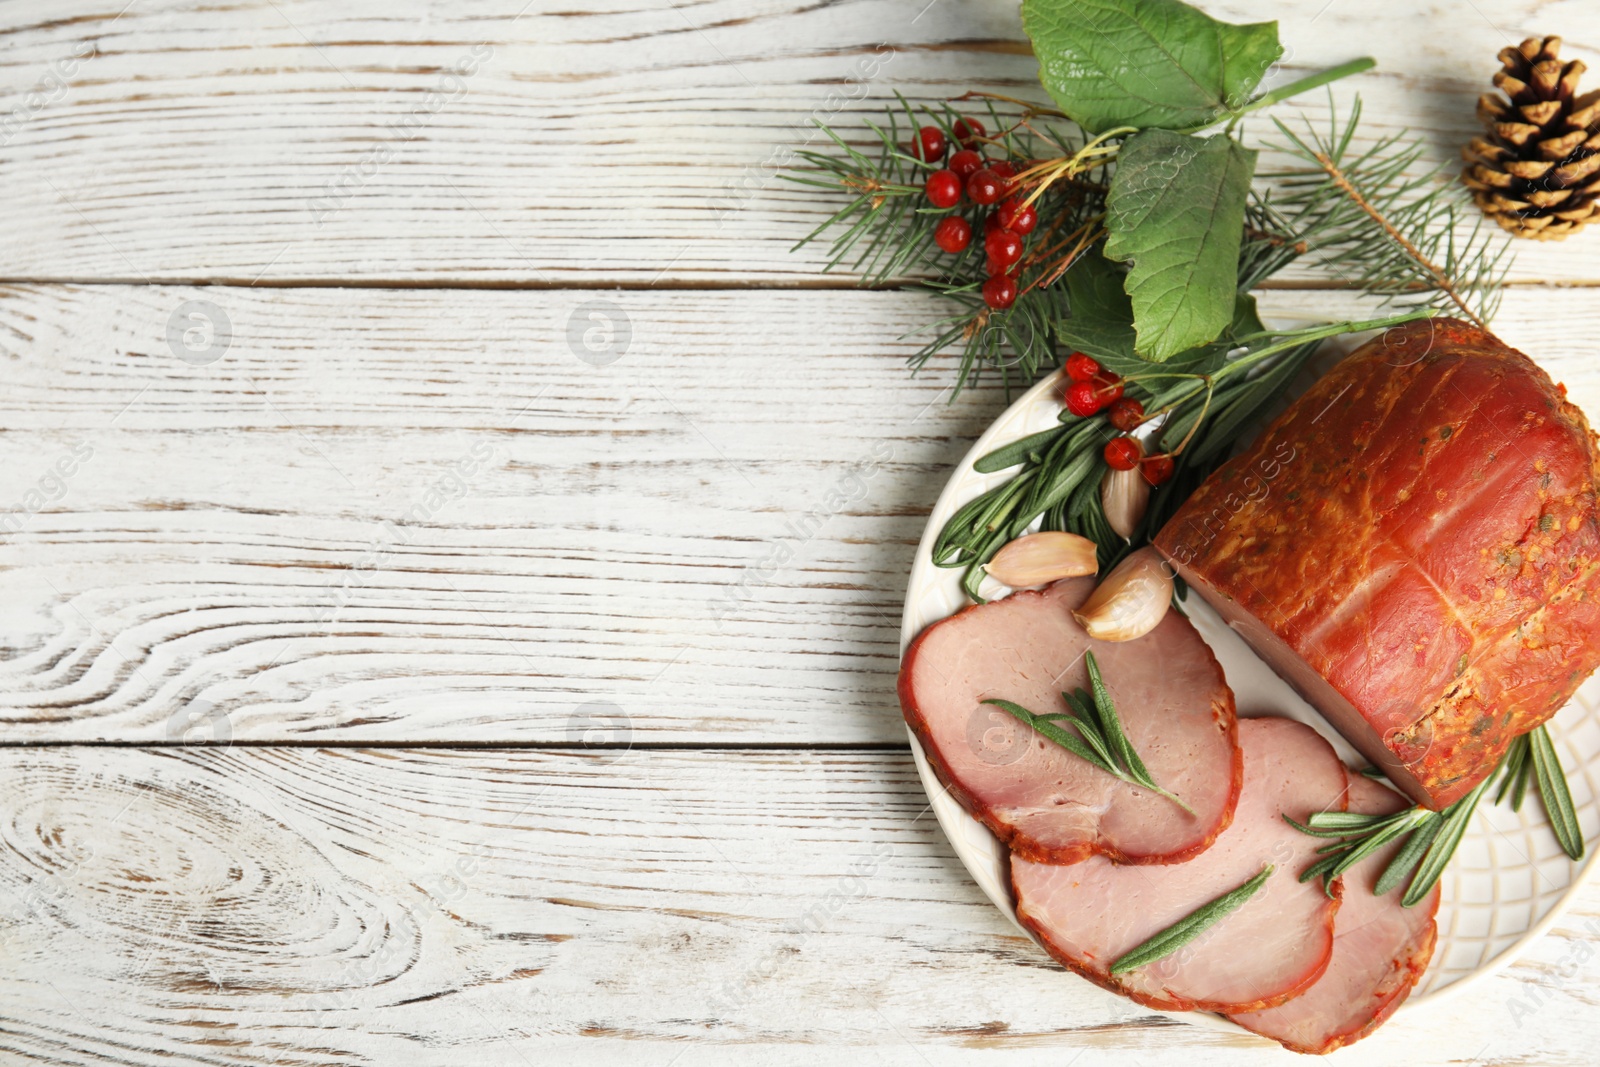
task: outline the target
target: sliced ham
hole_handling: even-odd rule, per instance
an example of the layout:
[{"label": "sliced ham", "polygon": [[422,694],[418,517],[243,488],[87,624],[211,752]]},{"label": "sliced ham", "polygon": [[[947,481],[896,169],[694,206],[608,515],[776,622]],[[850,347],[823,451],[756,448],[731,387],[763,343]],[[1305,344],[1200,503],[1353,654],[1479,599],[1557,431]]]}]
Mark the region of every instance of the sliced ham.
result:
[{"label": "sliced ham", "polygon": [[[1237,744],[1234,701],[1216,659],[1186,618],[1173,611],[1150,633],[1134,642],[1112,643],[1092,640],[1070,615],[1094,588],[1093,578],[1075,578],[971,608],[927,628],[906,651],[898,681],[903,712],[941,781],[961,803],[1024,859],[1069,864],[1098,853],[1125,863],[1169,863],[1201,853],[1227,825],[1238,796],[1242,766]],[[1092,648],[1128,736],[1158,785],[1182,798],[1195,812],[1192,816],[1166,798],[1123,783],[982,701],[1000,697],[1039,713],[1066,711],[1061,692],[1089,687],[1083,653]]]},{"label": "sliced ham", "polygon": [[[1373,1031],[1402,1004],[1425,970],[1434,950],[1439,887],[1426,900],[1411,908],[1402,908],[1400,888],[1378,898],[1372,891],[1380,875],[1400,847],[1398,843],[1378,852],[1343,875],[1343,900],[1336,916],[1333,952],[1326,972],[1309,990],[1282,1006],[1233,1016],[1234,1021],[1297,1052],[1324,1054],[1351,1043]],[[1398,794],[1359,775],[1350,776],[1350,810],[1373,814],[1392,814],[1410,805]]]},{"label": "sliced ham", "polygon": [[[1282,818],[1286,814],[1303,822],[1312,812],[1344,809],[1348,778],[1332,746],[1305,725],[1279,717],[1240,720],[1238,734],[1244,760],[1243,788],[1232,823],[1205,852],[1183,864],[1162,866],[1121,867],[1099,856],[1071,866],[1037,864],[1013,855],[1010,870],[1019,919],[1056,959],[1087,978],[1150,1007],[1171,1010],[1253,1011],[1281,1004],[1311,986],[1325,971],[1332,951],[1337,897],[1331,900],[1317,883],[1299,883],[1297,875],[1314,861],[1321,839],[1297,831]],[[1270,863],[1276,870],[1249,900],[1172,955],[1119,975],[1109,973],[1112,962],[1209,902],[1245,883]]]},{"label": "sliced ham", "polygon": [[1513,739],[1551,718],[1600,662],[1600,526],[1597,522],[1596,440],[1583,415],[1529,358],[1466,323],[1436,318],[1400,327],[1357,350],[1297,401],[1245,451],[1211,474],[1158,534],[1154,542],[1192,586],[1356,747],[1416,801],[1439,811],[1467,793],[1492,771]]}]

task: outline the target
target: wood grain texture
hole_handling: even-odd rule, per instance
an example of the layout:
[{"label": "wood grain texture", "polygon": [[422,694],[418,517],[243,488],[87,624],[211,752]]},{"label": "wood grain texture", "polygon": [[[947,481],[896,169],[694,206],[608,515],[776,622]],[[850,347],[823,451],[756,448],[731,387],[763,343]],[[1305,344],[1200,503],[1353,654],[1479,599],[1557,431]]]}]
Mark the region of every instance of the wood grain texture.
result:
[{"label": "wood grain texture", "polygon": [[[900,93],[929,102],[977,89],[1043,99],[1014,2],[730,0],[572,5],[468,0],[448,5],[270,0],[221,5],[180,0],[67,0],[35,10],[19,6],[0,42],[0,222],[10,237],[0,254],[0,277],[42,279],[337,281],[532,285],[820,283],[821,248],[791,255],[789,246],[833,210],[826,198],[779,180],[798,148],[820,142],[812,118],[859,130]],[[1208,9],[1236,21],[1278,18],[1289,53],[1275,81],[1371,53],[1381,67],[1337,87],[1339,99],[1366,98],[1368,140],[1409,127],[1429,144],[1432,162],[1451,161],[1476,128],[1474,101],[1489,85],[1497,50],[1530,34],[1564,33],[1570,53],[1594,60],[1600,47],[1600,7],[1579,0],[1400,5],[1377,0],[1227,0]],[[1600,283],[1600,238],[1587,234],[1557,247],[1520,242],[1517,279]],[[1316,92],[1273,113],[1324,118],[1327,98]],[[1250,137],[1269,140],[1265,120],[1249,123]]]},{"label": "wood grain texture", "polygon": [[[943,842],[906,752],[893,693],[901,593],[924,518],[957,459],[1006,402],[995,384],[947,405],[948,366],[911,380],[901,365],[931,304],[913,292],[852,292],[792,242],[832,210],[826,199],[777,180],[817,118],[855,126],[894,97],[936,101],[972,88],[1039,93],[1013,2],[693,0],[588,5],[275,0],[65,0],[0,10],[0,369],[0,1063],[158,1067],[612,1064],[1283,1064],[1303,1062],[1262,1043],[1152,1015],[1059,971],[984,900]],[[1600,11],[1577,0],[1402,6],[1369,0],[1207,1],[1222,18],[1278,18],[1293,52],[1276,79],[1370,52],[1382,67],[1343,87],[1366,97],[1371,138],[1407,125],[1452,160],[1501,46],[1530,33],[1563,32],[1571,54],[1597,57]],[[1577,1064],[1592,1058],[1600,888],[1511,970],[1340,1055],[1341,1064]],[[1600,238],[1523,246],[1500,326],[1600,414],[1599,308],[1588,291],[1542,287],[1600,284]],[[1267,309],[1334,318],[1357,308],[1339,293],[1274,292]]]},{"label": "wood grain texture", "polygon": [[[929,298],[913,293],[802,292],[762,294],[758,320],[743,294],[687,291],[621,294],[15,286],[0,291],[0,341],[9,381],[0,403],[6,461],[0,468],[0,699],[7,741],[169,741],[191,736],[259,740],[574,743],[593,731],[655,742],[899,743],[904,736],[893,693],[901,595],[925,516],[958,458],[1006,401],[997,385],[949,401],[947,365],[911,379],[901,361],[917,344],[897,337],[929,312]],[[1600,314],[1584,292],[1527,289],[1507,302],[1505,336],[1538,356],[1589,411],[1600,411],[1600,381],[1587,340]],[[221,310],[232,327],[228,351],[200,367],[176,358],[165,332],[172,311],[196,300]],[[1267,310],[1340,317],[1363,312],[1335,294],[1278,293]],[[632,333],[617,362],[595,367],[581,336],[569,343],[569,322],[620,344],[622,315]]]},{"label": "wood grain texture", "polygon": [[[97,1065],[295,1065],[801,1063],[946,1064],[971,1060],[1010,1064],[1144,1062],[1257,1065],[1303,1062],[1259,1040],[1156,1017],[1059,969],[981,898],[947,850],[905,753],[611,753],[370,750],[46,750],[0,751],[0,1047],[9,1062]],[[1457,999],[1395,1023],[1338,1059],[1349,1064],[1588,1064],[1585,1029],[1595,1009],[1591,932],[1600,926],[1600,894],[1594,893],[1518,966]]]},{"label": "wood grain texture", "polygon": [[[614,702],[633,733],[656,740],[881,741],[901,738],[890,687],[903,582],[925,514],[949,467],[1003,401],[996,388],[949,406],[944,375],[910,379],[901,361],[916,345],[897,339],[928,299],[904,294],[802,293],[764,297],[759,322],[745,315],[742,294],[640,293],[603,299],[618,362],[593,367],[569,347],[569,322],[585,329],[594,294],[45,287],[0,294],[11,385],[1,403],[8,457],[0,481],[16,532],[0,535],[1,702],[10,739],[166,739],[172,713],[191,701],[210,702],[235,738],[578,741],[589,701]],[[234,339],[225,356],[198,368],[175,359],[163,333],[171,310],[198,297],[226,309]],[[93,451],[68,477],[54,473],[76,446]]]}]

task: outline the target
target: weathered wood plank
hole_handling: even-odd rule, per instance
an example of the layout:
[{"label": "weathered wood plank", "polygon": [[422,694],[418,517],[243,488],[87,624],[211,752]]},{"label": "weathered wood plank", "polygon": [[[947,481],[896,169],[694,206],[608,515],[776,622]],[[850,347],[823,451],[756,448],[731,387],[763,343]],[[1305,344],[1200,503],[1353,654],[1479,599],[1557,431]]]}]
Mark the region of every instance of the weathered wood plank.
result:
[{"label": "weathered wood plank", "polygon": [[[19,6],[0,40],[0,220],[10,238],[0,250],[0,278],[297,281],[371,279],[450,284],[743,283],[817,283],[821,248],[793,256],[788,248],[832,210],[825,199],[778,179],[798,148],[818,142],[813,117],[860,129],[901,91],[914,100],[935,101],[975,89],[1043,98],[1014,5],[872,0],[841,6],[778,0],[571,6],[466,0],[444,7],[373,0],[331,6],[288,0],[215,5],[185,0],[72,0],[42,8],[33,22]],[[1369,140],[1408,127],[1428,141],[1433,161],[1449,161],[1475,129],[1474,102],[1496,67],[1495,52],[1529,33],[1562,32],[1572,53],[1593,60],[1600,41],[1600,7],[1521,0],[1446,9],[1362,0],[1227,0],[1206,7],[1231,20],[1278,19],[1290,50],[1280,81],[1369,52],[1382,66],[1337,88],[1340,98],[1366,97]],[[1523,243],[1518,279],[1600,282],[1600,240],[1589,235],[1556,247]],[[1314,93],[1280,113],[1325,117],[1326,99]]]},{"label": "weathered wood plank", "polygon": [[[947,403],[948,367],[911,379],[900,362],[917,344],[899,337],[929,314],[929,298],[911,293],[792,292],[749,295],[684,291],[611,294],[15,286],[0,290],[0,337],[8,384],[0,399],[0,712],[7,741],[170,740],[191,732],[264,740],[574,742],[595,728],[651,741],[898,742],[903,736],[892,688],[902,589],[924,518],[955,462],[1005,401],[996,385]],[[1590,412],[1600,412],[1600,377],[1586,338],[1600,328],[1600,308],[1582,291],[1524,290],[1506,304],[1504,334],[1542,359]],[[228,350],[203,366],[177,359],[166,335],[172,312],[197,300],[231,320]],[[592,302],[632,331],[620,360],[594,367],[582,336]],[[1357,315],[1353,302],[1320,294],[1279,294],[1269,308],[1308,314]]]},{"label": "weathered wood plank", "polygon": [[[0,1048],[22,1061],[67,1064],[418,1064],[839,1062],[841,1057],[890,1064],[951,1063],[981,1048],[1002,1064],[1177,1056],[1204,1065],[1289,1063],[1288,1055],[1251,1039],[1163,1019],[1060,971],[979,896],[945,846],[904,753],[637,752],[612,753],[361,750],[144,750],[80,748],[0,751]],[[1596,892],[1522,963],[1451,1002],[1399,1020],[1340,1059],[1351,1064],[1586,1063],[1594,999],[1591,935],[1600,919],[1600,893]]]},{"label": "weathered wood plank", "polygon": [[[166,737],[172,712],[193,699],[212,703],[234,736],[575,741],[595,700],[642,737],[840,741],[899,739],[888,679],[908,557],[946,470],[1003,401],[996,387],[951,407],[942,375],[911,380],[900,362],[916,345],[895,339],[925,304],[905,294],[820,293],[764,297],[758,322],[740,294],[363,292],[332,291],[131,289],[11,289],[0,300],[10,367],[0,491],[16,531],[0,537],[0,629],[9,645],[0,672],[9,739]],[[164,334],[170,311],[196,297],[226,309],[234,337],[225,357],[200,367],[175,359]],[[632,336],[617,363],[594,367],[568,345],[594,301],[631,321]]]}]

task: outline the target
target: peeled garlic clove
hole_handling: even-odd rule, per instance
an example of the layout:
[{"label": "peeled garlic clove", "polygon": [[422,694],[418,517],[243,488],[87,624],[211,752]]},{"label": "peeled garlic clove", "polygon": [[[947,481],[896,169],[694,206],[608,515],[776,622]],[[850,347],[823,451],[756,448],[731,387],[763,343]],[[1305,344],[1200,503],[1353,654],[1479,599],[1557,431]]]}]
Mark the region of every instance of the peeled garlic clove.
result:
[{"label": "peeled garlic clove", "polygon": [[1137,467],[1129,470],[1108,469],[1102,480],[1100,488],[1103,510],[1110,525],[1117,534],[1125,539],[1131,538],[1145,515],[1152,487]]},{"label": "peeled garlic clove", "polygon": [[1098,569],[1096,544],[1081,535],[1063,532],[1040,532],[1020,537],[1008,543],[983,567],[990,576],[1012,588],[1025,588],[1047,584],[1063,578],[1096,574]]},{"label": "peeled garlic clove", "polygon": [[1134,640],[1150,632],[1160,623],[1169,609],[1174,591],[1171,568],[1152,547],[1144,547],[1130,554],[1109,573],[1090,596],[1073,614],[1076,619],[1092,638],[1115,642]]}]

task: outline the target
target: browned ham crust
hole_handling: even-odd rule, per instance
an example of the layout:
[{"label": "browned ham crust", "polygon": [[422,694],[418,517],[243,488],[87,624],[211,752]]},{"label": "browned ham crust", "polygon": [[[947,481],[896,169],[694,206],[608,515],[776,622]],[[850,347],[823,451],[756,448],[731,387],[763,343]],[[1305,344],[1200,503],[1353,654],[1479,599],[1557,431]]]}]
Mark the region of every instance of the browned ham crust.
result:
[{"label": "browned ham crust", "polygon": [[1595,439],[1584,416],[1530,359],[1466,323],[1435,318],[1399,328],[1357,350],[1297,401],[1249,449],[1214,472],[1162,529],[1154,542],[1192,586],[1357,747],[1417,802],[1440,810],[1468,792],[1495,768],[1511,740],[1550,718],[1600,662],[1600,527],[1597,523]]}]

